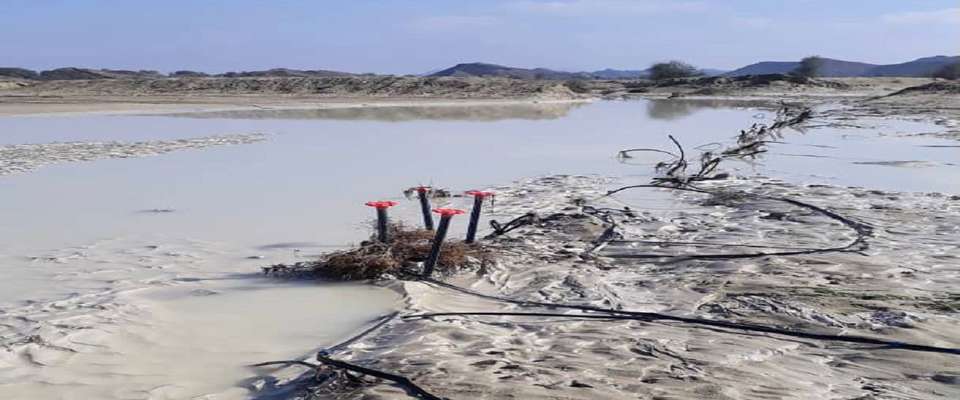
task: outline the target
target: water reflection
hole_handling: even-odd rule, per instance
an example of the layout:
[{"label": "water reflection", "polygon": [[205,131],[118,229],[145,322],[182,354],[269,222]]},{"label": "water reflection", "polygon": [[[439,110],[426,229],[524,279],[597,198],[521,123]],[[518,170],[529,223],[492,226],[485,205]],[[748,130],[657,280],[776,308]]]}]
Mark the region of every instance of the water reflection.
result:
[{"label": "water reflection", "polygon": [[702,110],[709,109],[750,108],[766,109],[773,110],[768,101],[752,100],[699,99],[660,99],[647,101],[646,110],[648,116],[653,119],[670,121],[686,117]]},{"label": "water reflection", "polygon": [[582,102],[564,102],[562,103],[530,103],[463,105],[401,106],[373,106],[305,109],[277,109],[243,110],[190,113],[179,113],[171,116],[194,118],[261,119],[341,120],[346,121],[353,120],[387,122],[422,121],[490,121],[513,120],[549,120],[563,118],[573,109],[587,104]]}]

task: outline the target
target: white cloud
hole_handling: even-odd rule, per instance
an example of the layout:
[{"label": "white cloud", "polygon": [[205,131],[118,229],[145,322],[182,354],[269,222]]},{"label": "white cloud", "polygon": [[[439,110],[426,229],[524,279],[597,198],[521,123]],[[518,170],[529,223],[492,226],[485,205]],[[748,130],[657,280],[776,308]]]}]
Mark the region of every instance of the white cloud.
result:
[{"label": "white cloud", "polygon": [[535,13],[562,16],[577,16],[603,14],[649,14],[679,12],[700,12],[707,8],[706,2],[698,1],[641,0],[552,0],[550,1],[522,1],[508,4],[509,9]]},{"label": "white cloud", "polygon": [[885,14],[880,17],[882,22],[896,24],[960,24],[960,8],[950,8],[946,9],[929,11],[913,11],[898,13]]},{"label": "white cloud", "polygon": [[428,31],[449,31],[484,28],[500,25],[502,21],[498,18],[487,16],[459,16],[452,15],[448,16],[435,16],[419,18],[409,22],[407,26],[414,29]]}]

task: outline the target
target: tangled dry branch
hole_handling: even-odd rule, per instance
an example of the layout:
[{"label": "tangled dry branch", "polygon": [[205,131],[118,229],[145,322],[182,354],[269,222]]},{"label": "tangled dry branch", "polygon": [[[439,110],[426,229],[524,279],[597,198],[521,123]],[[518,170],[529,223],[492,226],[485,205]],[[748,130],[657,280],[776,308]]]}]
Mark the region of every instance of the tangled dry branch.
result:
[{"label": "tangled dry branch", "polygon": [[717,170],[722,161],[729,158],[750,158],[766,152],[766,145],[780,139],[784,128],[799,126],[813,116],[812,110],[808,108],[803,108],[795,110],[784,104],[777,112],[775,119],[770,125],[759,123],[755,123],[747,129],[741,130],[735,145],[717,152],[711,151],[704,151],[699,156],[699,169],[693,173],[688,172],[689,163],[685,149],[673,135],[667,135],[679,152],[676,153],[662,149],[648,148],[636,148],[620,150],[618,157],[622,159],[632,158],[631,153],[638,152],[653,152],[670,155],[673,159],[656,163],[655,170],[661,174],[653,179],[655,184],[674,186],[683,186],[692,182],[722,178],[723,174],[718,174]]}]

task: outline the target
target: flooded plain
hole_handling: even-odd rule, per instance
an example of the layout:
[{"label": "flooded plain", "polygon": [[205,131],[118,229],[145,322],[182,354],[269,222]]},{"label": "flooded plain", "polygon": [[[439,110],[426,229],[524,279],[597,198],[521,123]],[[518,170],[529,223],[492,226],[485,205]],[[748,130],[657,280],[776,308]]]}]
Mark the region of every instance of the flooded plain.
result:
[{"label": "flooded plain", "polygon": [[[654,147],[671,151],[670,133],[690,151],[730,144],[741,130],[754,123],[771,122],[775,111],[754,105],[691,101],[627,101],[509,106],[357,107],[337,110],[252,110],[170,115],[0,117],[0,148],[20,154],[59,154],[52,146],[138,141],[148,146],[223,135],[259,135],[263,140],[141,154],[108,150],[81,162],[67,155],[26,172],[0,176],[0,195],[6,204],[0,212],[0,392],[13,398],[251,398],[259,372],[242,367],[249,363],[306,356],[363,328],[371,320],[397,307],[402,299],[390,289],[357,285],[282,283],[257,276],[259,266],[292,261],[355,243],[368,237],[372,213],[363,203],[371,200],[401,200],[394,217],[416,222],[415,205],[402,197],[403,189],[425,183],[457,192],[545,174],[619,176],[622,181],[644,183],[660,159],[651,153],[624,161],[614,157],[621,148]],[[935,137],[944,130],[931,122],[863,118],[858,128],[816,122],[804,131],[788,131],[767,153],[752,162],[737,162],[725,166],[737,176],[766,175],[795,183],[865,187],[893,191],[960,193],[956,141]],[[631,207],[670,208],[669,198],[635,199]],[[444,199],[449,205],[466,208],[465,198]],[[10,146],[41,145],[25,153]]]}]

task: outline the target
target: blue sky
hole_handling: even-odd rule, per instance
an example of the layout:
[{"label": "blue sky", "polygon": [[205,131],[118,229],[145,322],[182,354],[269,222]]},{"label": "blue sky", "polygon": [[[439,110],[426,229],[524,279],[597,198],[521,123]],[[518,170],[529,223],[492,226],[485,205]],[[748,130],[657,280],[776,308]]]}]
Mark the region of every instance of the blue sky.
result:
[{"label": "blue sky", "polygon": [[893,63],[931,55],[960,53],[960,0],[674,0],[501,0],[354,0],[350,1],[156,0],[0,0],[0,66],[18,66],[39,69],[67,66],[172,70],[187,69],[215,72],[281,67],[387,73],[420,73],[464,62],[481,61],[524,67],[540,66],[568,70],[591,70],[605,68],[640,69],[660,60],[681,59],[702,67],[733,68],[761,60],[794,60],[810,54],[877,63]]}]

